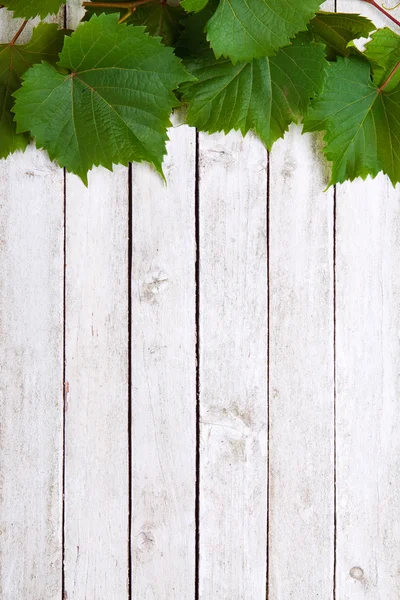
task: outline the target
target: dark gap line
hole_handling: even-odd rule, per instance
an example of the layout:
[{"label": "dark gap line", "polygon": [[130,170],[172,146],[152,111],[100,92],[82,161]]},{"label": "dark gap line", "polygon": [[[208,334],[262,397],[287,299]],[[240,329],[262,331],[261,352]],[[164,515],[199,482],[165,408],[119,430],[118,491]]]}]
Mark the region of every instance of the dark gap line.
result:
[{"label": "dark gap line", "polygon": [[[61,542],[62,546],[61,553],[61,596],[62,600],[66,600],[67,594],[65,587],[65,527],[66,523],[65,514],[66,471],[66,408],[68,389],[68,385],[66,381],[66,279],[67,257],[67,173],[65,167],[63,170],[63,297],[62,301],[63,307],[63,315],[62,334],[63,338],[62,345],[62,355],[63,364],[62,368],[63,406],[62,439],[62,505],[61,524],[62,528],[61,537]],[[63,26],[66,30],[68,17],[67,12],[68,8],[66,5],[63,10]]]},{"label": "dark gap line", "polygon": [[196,289],[195,308],[196,346],[195,345],[196,363],[196,477],[195,492],[196,496],[195,505],[195,600],[199,600],[200,594],[199,586],[200,580],[200,202],[199,193],[200,181],[199,148],[199,134],[196,130],[195,159],[195,237],[196,251],[195,274],[195,285]]},{"label": "dark gap line", "polygon": [[[337,320],[337,289],[336,285],[337,249],[337,187],[335,184],[333,194],[333,364],[333,399],[334,403],[333,412],[334,427],[333,436],[334,472],[333,476],[334,480],[334,496],[333,500],[334,510],[333,537],[334,535],[333,578],[333,600],[336,600],[337,594]],[[334,0],[334,11],[337,12],[338,6],[338,0]]]},{"label": "dark gap line", "polygon": [[333,430],[334,475],[334,497],[333,501],[334,507],[334,525],[333,523],[334,547],[333,578],[333,600],[336,600],[337,576],[337,282],[337,200],[337,189],[335,185],[334,190],[333,217],[333,364],[333,399],[334,403],[333,412],[334,425]]},{"label": "dark gap line", "polygon": [[61,552],[62,556],[61,569],[61,582],[62,600],[66,599],[65,578],[65,502],[66,480],[66,409],[68,390],[68,384],[66,380],[66,283],[67,253],[67,214],[66,216],[67,202],[66,200],[67,196],[66,170],[64,167],[63,172],[63,273],[62,312],[63,316],[62,329],[62,389],[63,405],[62,428],[62,512],[61,517],[62,527],[61,538],[62,548]]},{"label": "dark gap line", "polygon": [[133,198],[132,175],[132,164],[130,164],[128,170],[128,266],[128,361],[128,456],[128,493],[129,497],[128,502],[128,581],[127,585],[128,589],[128,599],[131,600],[132,596],[132,578],[131,574],[132,566],[132,274],[133,252]]},{"label": "dark gap line", "polygon": [[267,186],[266,219],[266,226],[267,268],[267,357],[267,405],[267,503],[266,544],[267,548],[266,559],[266,599],[269,600],[269,575],[270,571],[269,548],[270,524],[270,155],[268,151],[267,160]]}]

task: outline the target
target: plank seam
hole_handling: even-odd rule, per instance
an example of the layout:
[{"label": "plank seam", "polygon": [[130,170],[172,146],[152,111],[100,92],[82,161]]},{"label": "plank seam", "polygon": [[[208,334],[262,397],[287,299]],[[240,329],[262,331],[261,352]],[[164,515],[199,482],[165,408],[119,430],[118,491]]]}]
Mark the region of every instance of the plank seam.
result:
[{"label": "plank seam", "polygon": [[128,562],[127,585],[128,599],[131,600],[132,596],[132,578],[131,574],[132,556],[132,279],[133,257],[133,196],[132,173],[132,164],[130,163],[128,169],[128,246],[127,250],[128,254],[128,330],[128,433],[128,515]]},{"label": "plank seam", "polygon": [[[62,433],[62,494],[61,525],[62,529],[61,538],[62,547],[61,552],[62,561],[61,568],[61,586],[62,600],[67,599],[67,594],[65,588],[65,500],[66,478],[66,407],[68,388],[68,384],[66,381],[66,266],[67,262],[66,253],[67,249],[66,230],[67,221],[66,216],[66,170],[64,167],[63,172],[63,263],[63,288],[62,311],[63,315],[62,330],[62,384],[63,388],[62,395],[63,400]],[[64,26],[66,19],[66,15],[64,10]]]},{"label": "plank seam", "polygon": [[[336,236],[337,228],[337,187],[335,184],[333,192],[333,417],[334,421],[333,434],[333,445],[334,479],[333,492],[334,496],[333,501],[334,514],[333,533],[334,538],[333,541],[334,546],[333,551],[333,600],[336,600],[337,594],[336,590],[337,586],[337,428],[337,408],[336,404],[337,400],[337,344],[337,325],[336,321],[337,313],[336,278],[337,256]],[[334,0],[334,11],[337,12],[337,0]]]},{"label": "plank seam", "polygon": [[333,417],[334,421],[333,434],[333,438],[334,486],[333,492],[334,518],[333,530],[334,538],[333,567],[333,600],[336,600],[337,555],[337,321],[337,305],[336,288],[337,248],[336,243],[337,225],[336,221],[337,217],[337,208],[336,185],[333,194],[334,199],[333,208],[333,397]]},{"label": "plank seam", "polygon": [[266,387],[267,395],[267,496],[266,541],[266,559],[267,563],[266,568],[266,600],[269,600],[269,546],[270,524],[270,247],[269,243],[270,239],[270,152],[267,153],[267,180],[266,233],[267,237],[266,241],[267,255],[267,343],[267,383]]},{"label": "plank seam", "polygon": [[199,133],[196,129],[195,156],[195,242],[196,246],[195,273],[195,313],[196,345],[195,349],[196,361],[196,458],[195,521],[195,600],[199,600],[200,594],[199,586],[200,568],[200,213],[199,192],[200,176],[199,153]]},{"label": "plank seam", "polygon": [[[63,364],[62,368],[63,396],[63,411],[62,434],[62,504],[61,525],[62,529],[61,540],[62,545],[61,554],[62,561],[61,566],[61,596],[62,600],[66,600],[67,594],[65,587],[65,501],[66,479],[66,410],[67,394],[66,369],[66,290],[67,238],[66,234],[67,218],[67,176],[66,167],[63,170],[63,267],[63,315],[62,334],[63,338],[62,343],[62,356]],[[67,6],[65,6],[63,12],[63,26],[67,30]]]}]

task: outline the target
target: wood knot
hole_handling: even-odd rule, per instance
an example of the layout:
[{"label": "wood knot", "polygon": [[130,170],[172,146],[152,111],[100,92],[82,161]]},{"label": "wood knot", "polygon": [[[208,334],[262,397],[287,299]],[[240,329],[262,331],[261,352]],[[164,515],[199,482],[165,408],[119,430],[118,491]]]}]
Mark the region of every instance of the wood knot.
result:
[{"label": "wood knot", "polygon": [[155,539],[151,531],[150,531],[145,532],[143,531],[139,533],[138,538],[138,546],[139,550],[144,551],[150,551],[153,547],[155,543]]},{"label": "wood knot", "polygon": [[354,567],[350,569],[350,575],[353,579],[360,580],[364,577],[364,574],[363,569],[357,566]]}]

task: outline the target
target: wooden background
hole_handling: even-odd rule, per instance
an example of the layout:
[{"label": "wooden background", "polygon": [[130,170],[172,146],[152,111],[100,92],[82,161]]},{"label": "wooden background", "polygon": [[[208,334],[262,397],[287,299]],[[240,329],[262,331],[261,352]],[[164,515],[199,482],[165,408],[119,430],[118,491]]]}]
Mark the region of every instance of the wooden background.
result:
[{"label": "wooden background", "polygon": [[[319,141],[294,126],[269,156],[258,140],[236,134],[207,136],[175,122],[165,166],[167,186],[145,165],[92,172],[88,189],[33,148],[0,164],[0,600],[398,600],[400,593],[400,197],[384,177],[324,190],[328,170],[319,157]],[[74,28],[80,17],[80,0],[71,0],[59,20]],[[0,19],[4,42],[19,25],[2,9]],[[337,0],[337,10],[358,11],[365,6],[357,0]],[[362,11],[381,25],[385,23],[373,9]]]}]

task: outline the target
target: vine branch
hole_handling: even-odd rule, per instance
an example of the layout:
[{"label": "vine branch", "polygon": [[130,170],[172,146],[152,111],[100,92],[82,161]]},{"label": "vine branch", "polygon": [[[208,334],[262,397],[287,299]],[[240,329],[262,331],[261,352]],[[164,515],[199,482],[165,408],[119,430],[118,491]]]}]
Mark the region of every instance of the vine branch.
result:
[{"label": "vine branch", "polygon": [[382,92],[386,87],[389,83],[400,67],[400,60],[393,69],[387,78],[379,88],[379,91]]},{"label": "vine branch", "polygon": [[25,20],[20,27],[12,39],[9,45],[12,46],[13,46],[19,37],[22,33],[28,23],[28,20]]},{"label": "vine branch", "polygon": [[156,1],[157,0],[137,0],[133,2],[126,1],[120,2],[93,2],[87,1],[83,2],[83,7],[89,7],[112,8],[125,8],[129,11],[134,12],[137,7]]},{"label": "vine branch", "polygon": [[397,19],[389,12],[384,7],[380,5],[374,0],[360,0],[363,2],[370,4],[382,13],[393,22],[398,26],[400,27],[400,21]]}]

